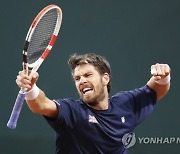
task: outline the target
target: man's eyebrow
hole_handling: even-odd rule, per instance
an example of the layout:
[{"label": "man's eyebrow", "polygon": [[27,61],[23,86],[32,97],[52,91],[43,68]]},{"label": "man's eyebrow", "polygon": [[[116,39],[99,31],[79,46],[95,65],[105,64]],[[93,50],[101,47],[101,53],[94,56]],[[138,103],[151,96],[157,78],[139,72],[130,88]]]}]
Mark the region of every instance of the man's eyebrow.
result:
[{"label": "man's eyebrow", "polygon": [[80,78],[81,75],[73,75],[73,79],[75,80],[76,78]]},{"label": "man's eyebrow", "polygon": [[74,75],[73,78],[76,78],[80,76],[81,75]]},{"label": "man's eyebrow", "polygon": [[83,76],[88,74],[92,74],[92,71],[88,71],[83,74],[81,75],[73,75],[73,78]]}]

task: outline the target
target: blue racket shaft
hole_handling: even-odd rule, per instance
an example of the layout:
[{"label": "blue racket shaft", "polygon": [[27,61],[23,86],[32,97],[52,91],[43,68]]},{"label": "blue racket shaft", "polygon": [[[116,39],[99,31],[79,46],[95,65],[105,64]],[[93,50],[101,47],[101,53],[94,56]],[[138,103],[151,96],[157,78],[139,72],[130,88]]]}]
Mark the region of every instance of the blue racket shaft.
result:
[{"label": "blue racket shaft", "polygon": [[21,90],[20,90],[17,96],[13,109],[11,113],[11,114],[10,118],[7,124],[7,128],[8,127],[12,129],[15,129],[17,124],[18,119],[23,105],[25,97],[25,93]]}]

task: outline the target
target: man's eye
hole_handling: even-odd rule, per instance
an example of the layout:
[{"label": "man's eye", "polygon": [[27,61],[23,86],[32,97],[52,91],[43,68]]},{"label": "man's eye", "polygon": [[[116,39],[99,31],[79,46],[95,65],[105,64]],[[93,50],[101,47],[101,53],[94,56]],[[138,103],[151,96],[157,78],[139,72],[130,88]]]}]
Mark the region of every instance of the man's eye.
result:
[{"label": "man's eye", "polygon": [[76,81],[79,81],[81,79],[78,77],[73,79]]},{"label": "man's eye", "polygon": [[86,74],[85,77],[90,77],[92,75],[90,74]]}]

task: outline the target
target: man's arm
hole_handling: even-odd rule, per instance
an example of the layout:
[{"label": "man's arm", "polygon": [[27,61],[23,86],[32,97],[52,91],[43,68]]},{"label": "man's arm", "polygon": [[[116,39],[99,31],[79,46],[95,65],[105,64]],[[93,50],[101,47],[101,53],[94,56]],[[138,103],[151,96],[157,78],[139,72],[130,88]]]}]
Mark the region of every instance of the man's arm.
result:
[{"label": "man's arm", "polygon": [[34,76],[30,77],[24,73],[22,70],[17,77],[16,81],[17,85],[21,88],[26,88],[27,90],[26,97],[26,101],[28,105],[32,112],[39,114],[44,115],[48,117],[53,118],[57,117],[58,113],[58,110],[56,105],[53,101],[48,98],[42,90],[37,87],[35,83],[37,82],[39,75],[37,72],[32,75]]},{"label": "man's arm", "polygon": [[148,82],[147,81],[147,85],[151,88],[156,91],[157,96],[157,100],[159,100],[165,96],[168,91],[170,87],[170,69],[169,65],[165,64],[156,64],[151,66],[151,72],[152,76]]}]

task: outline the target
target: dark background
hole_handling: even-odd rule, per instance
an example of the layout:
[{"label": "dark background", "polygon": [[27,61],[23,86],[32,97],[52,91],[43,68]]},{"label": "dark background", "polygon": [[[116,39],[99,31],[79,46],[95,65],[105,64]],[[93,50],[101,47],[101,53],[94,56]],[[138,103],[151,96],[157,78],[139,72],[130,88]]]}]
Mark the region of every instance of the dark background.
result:
[{"label": "dark background", "polygon": [[[55,144],[54,141],[54,133],[43,117],[31,113],[26,104],[24,104],[17,127],[14,131],[6,127],[16,96],[19,90],[15,83],[16,76],[21,67],[21,63],[22,59],[21,55],[25,37],[28,29],[33,19],[42,8],[52,3],[59,5],[63,11],[63,22],[57,42],[51,54],[41,67],[39,71],[40,77],[38,84],[46,93],[49,98],[62,98],[67,97],[78,98],[76,90],[71,78],[70,72],[67,63],[70,54],[92,52],[105,56],[110,62],[112,69],[112,90],[111,95],[121,90],[129,90],[145,85],[150,76],[150,65],[156,63],[168,63],[171,67],[172,72],[171,74],[172,80],[171,89],[167,95],[158,104],[152,115],[136,128],[135,132],[137,137],[179,137],[179,129],[180,131],[179,118],[180,114],[179,109],[179,85],[180,72],[179,68],[180,32],[180,0],[158,0],[154,1],[138,0],[90,0],[47,0],[25,1],[21,0],[13,1],[8,1],[2,0],[0,7],[1,26],[0,31],[1,36],[0,40],[1,50],[0,62],[1,70],[0,74],[1,78],[0,83],[1,87],[0,94],[1,98],[0,107],[0,154],[50,154],[54,153]],[[180,153],[180,148],[179,144],[140,144],[137,142],[135,146],[129,149],[131,154],[170,154]]]}]

